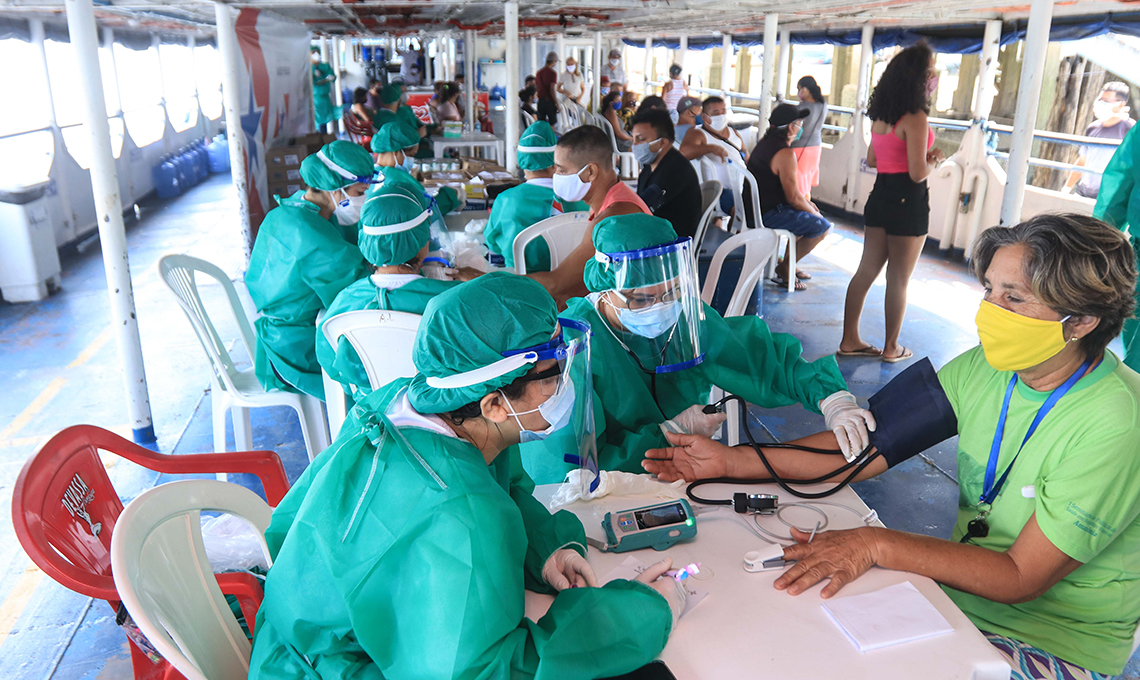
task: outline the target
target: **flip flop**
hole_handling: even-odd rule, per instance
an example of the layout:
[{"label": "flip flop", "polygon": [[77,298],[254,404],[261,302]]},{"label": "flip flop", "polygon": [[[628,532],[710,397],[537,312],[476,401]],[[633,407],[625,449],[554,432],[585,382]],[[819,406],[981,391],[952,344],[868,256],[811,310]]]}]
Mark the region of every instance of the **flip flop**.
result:
[{"label": "flip flop", "polygon": [[837,356],[850,357],[873,357],[878,358],[882,356],[882,350],[872,345],[868,345],[857,350],[849,351],[838,350],[836,353]]},{"label": "flip flop", "polygon": [[882,356],[881,360],[886,363],[898,363],[913,358],[913,353],[910,349],[903,347],[903,351],[900,355],[893,357]]},{"label": "flip flop", "polygon": [[[788,285],[787,281],[774,276],[770,281],[786,290]],[[807,285],[797,278],[794,284],[794,291],[803,291],[807,290]]]},{"label": "flip flop", "polygon": [[811,274],[797,269],[795,273],[796,278],[803,281],[809,280],[813,279],[812,278]]}]

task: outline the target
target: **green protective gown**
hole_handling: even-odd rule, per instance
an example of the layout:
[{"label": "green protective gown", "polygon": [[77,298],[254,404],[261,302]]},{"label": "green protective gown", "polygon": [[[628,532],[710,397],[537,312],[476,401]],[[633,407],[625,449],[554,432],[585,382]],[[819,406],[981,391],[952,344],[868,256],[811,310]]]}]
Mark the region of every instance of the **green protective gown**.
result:
[{"label": "green protective gown", "polygon": [[[772,333],[765,322],[757,316],[723,317],[705,304],[707,344],[703,363],[692,368],[656,376],[657,406],[651,388],[651,376],[643,371],[607,330],[605,323],[586,298],[573,298],[562,315],[583,319],[591,325],[591,362],[594,379],[598,464],[601,469],[641,473],[645,450],[670,446],[658,425],[695,404],[707,404],[713,385],[767,409],[799,403],[819,414],[818,402],[847,386],[832,355],[808,363],[802,356],[802,344],[790,334]],[[536,483],[558,483],[574,468],[542,441],[521,445],[524,466]],[[630,348],[637,350],[639,337],[625,332],[615,331]]]},{"label": "green protective gown", "polygon": [[[437,295],[462,282],[456,281],[442,281],[420,277],[392,290],[378,287],[371,277],[365,277],[342,290],[327,310],[325,320],[340,314],[353,311],[383,309],[422,315],[428,302]],[[318,326],[316,336],[316,352],[319,363],[327,374],[343,386],[347,394],[359,397],[372,392],[366,372],[355,349],[346,338],[340,338],[335,351],[324,335],[322,328]]]},{"label": "green protective gown", "polygon": [[314,104],[316,127],[321,128],[337,119],[332,99],[332,88],[335,78],[332,68],[329,64],[321,62],[312,65],[312,73]]},{"label": "green protective gown", "polygon": [[394,435],[377,414],[408,382],[402,379],[370,395],[350,415],[334,444],[313,462],[275,510],[266,537],[273,559],[257,620],[249,680],[344,679],[531,678],[569,680],[611,676],[629,672],[652,660],[663,649],[672,623],[667,601],[646,585],[619,579],[601,588],[569,589],[558,594],[547,614],[536,623],[524,617],[524,589],[551,593],[541,577],[542,566],[553,552],[566,546],[583,552],[584,533],[579,519],[564,510],[552,515],[532,496],[533,484],[521,469],[516,446],[502,452],[490,466],[470,443],[424,429],[403,427]]},{"label": "green protective gown", "polygon": [[[1140,127],[1134,126],[1128,133],[1111,159],[1103,174],[1094,212],[1094,216],[1129,234],[1140,267],[1140,180],[1140,140],[1137,136]],[[1122,335],[1125,353],[1124,363],[1134,370],[1140,371],[1140,321],[1133,318],[1125,320]],[[1136,300],[1140,303],[1140,281],[1137,282]],[[1134,225],[1138,233],[1131,233]]]},{"label": "green protective gown", "polygon": [[421,202],[423,209],[431,208],[432,212],[431,220],[440,231],[444,233],[448,231],[442,212],[426,195],[424,186],[409,173],[401,167],[382,167],[381,172],[384,178],[384,182],[371,188],[368,193],[369,197],[377,195],[386,187],[393,184],[408,188]]},{"label": "green protective gown", "polygon": [[[401,104],[396,113],[396,119],[401,121],[408,125],[417,129],[427,125],[417,117],[412,107],[406,104]],[[435,130],[435,124],[428,126],[428,135],[421,139],[415,158],[421,159],[434,157],[434,147],[430,140],[430,136]]]},{"label": "green protective gown", "polygon": [[[496,197],[484,232],[485,242],[490,252],[503,256],[507,267],[514,268],[513,243],[515,238],[521,231],[555,214],[565,212],[588,211],[590,206],[581,202],[563,202],[559,200],[560,210],[554,211],[552,207],[556,200],[555,194],[550,186],[531,180],[523,184],[507,190]],[[528,244],[525,252],[527,273],[550,271],[550,258],[549,249],[544,239],[535,239]]]},{"label": "green protective gown", "polygon": [[256,320],[257,342],[255,353],[255,370],[257,378],[265,388],[301,392],[323,399],[322,379],[314,342],[315,320],[319,311],[331,304],[339,292],[352,282],[368,275],[370,269],[357,247],[345,241],[334,217],[326,220],[319,215],[319,207],[303,198],[304,192],[298,192],[268,213],[258,232],[245,279],[251,297],[262,316]]}]

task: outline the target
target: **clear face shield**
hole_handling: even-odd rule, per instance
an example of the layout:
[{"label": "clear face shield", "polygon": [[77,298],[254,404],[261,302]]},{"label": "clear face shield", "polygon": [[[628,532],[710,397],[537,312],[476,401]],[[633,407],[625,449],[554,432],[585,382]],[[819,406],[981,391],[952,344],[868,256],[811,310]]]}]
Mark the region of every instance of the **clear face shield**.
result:
[{"label": "clear face shield", "polygon": [[447,228],[437,207],[434,196],[424,194],[430,200],[430,239],[429,252],[423,263],[423,275],[429,278],[441,280],[451,280],[446,270],[455,269],[455,255],[454,236]]},{"label": "clear face shield", "polygon": [[609,322],[616,316],[617,324],[607,323],[606,328],[637,362],[643,371],[650,373],[670,373],[699,365],[704,359],[705,315],[699,293],[691,238],[684,238],[669,244],[640,250],[611,253],[595,253],[595,260],[614,273],[616,282],[615,288],[599,295],[599,310]]},{"label": "clear face shield", "polygon": [[599,480],[595,426],[592,398],[593,391],[589,339],[592,331],[587,323],[573,319],[559,318],[559,332],[550,342],[534,347],[507,353],[508,358],[519,357],[533,358],[532,363],[552,359],[558,363],[544,371],[530,373],[522,379],[539,382],[541,393],[549,398],[537,409],[550,426],[545,432],[524,433],[522,442],[545,440],[547,450],[560,452],[565,462],[582,468],[581,479],[584,493],[596,490]]}]

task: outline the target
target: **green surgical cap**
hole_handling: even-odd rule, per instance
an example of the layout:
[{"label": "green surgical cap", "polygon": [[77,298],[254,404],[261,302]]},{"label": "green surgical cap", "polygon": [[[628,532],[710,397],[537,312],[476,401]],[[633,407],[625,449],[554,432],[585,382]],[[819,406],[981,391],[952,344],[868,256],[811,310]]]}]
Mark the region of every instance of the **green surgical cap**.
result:
[{"label": "green surgical cap", "polygon": [[380,98],[382,103],[389,104],[396,102],[400,99],[402,92],[401,84],[395,83],[390,83],[390,84],[383,86],[380,91]]},{"label": "green surgical cap", "polygon": [[554,300],[541,285],[532,279],[505,272],[492,272],[450,289],[434,298],[428,303],[415,339],[413,360],[418,372],[409,385],[409,401],[416,411],[427,414],[449,412],[471,403],[513,382],[534,366],[527,364],[508,373],[467,387],[443,388],[430,387],[428,378],[444,378],[486,367],[503,359],[502,352],[528,348],[551,341],[557,326],[557,308]]},{"label": "green surgical cap", "polygon": [[[557,137],[552,127],[546,121],[538,121],[529,126],[523,133],[519,142],[518,167],[524,170],[535,171],[543,170],[554,166],[553,148],[557,142]],[[526,151],[526,149],[538,149],[550,147],[551,151],[534,152]]]},{"label": "green surgical cap", "polygon": [[439,190],[435,198],[436,202],[441,214],[447,214],[452,212],[459,208],[461,203],[457,190],[449,186],[442,186]]},{"label": "green surgical cap", "polygon": [[420,140],[418,131],[402,121],[393,121],[383,125],[373,137],[371,143],[372,152],[383,153],[399,151],[419,144]]},{"label": "green surgical cap", "polygon": [[[308,186],[327,191],[332,191],[357,183],[356,177],[371,177],[376,173],[372,157],[364,148],[357,144],[348,141],[336,140],[324,146],[318,153],[308,156],[302,161],[300,169],[301,177]],[[351,179],[343,175],[352,175]],[[321,154],[326,160],[320,159]]]},{"label": "green surgical cap", "polygon": [[[425,211],[420,202],[399,187],[383,188],[365,203],[361,214],[359,247],[366,260],[377,266],[399,265],[411,261],[430,239],[430,215],[424,215]],[[400,230],[390,233],[368,233],[372,231],[386,231],[393,227]]]},{"label": "green surgical cap", "polygon": [[[679,238],[670,223],[665,219],[642,213],[612,216],[594,225],[593,244],[596,251],[602,253],[612,253],[639,250],[672,243]],[[618,265],[601,263],[592,258],[585,263],[584,282],[589,291],[602,292],[617,288],[616,266],[626,267],[628,273],[623,284],[624,288],[636,288],[660,283],[662,268],[656,258],[651,257],[641,260],[630,260]]]}]

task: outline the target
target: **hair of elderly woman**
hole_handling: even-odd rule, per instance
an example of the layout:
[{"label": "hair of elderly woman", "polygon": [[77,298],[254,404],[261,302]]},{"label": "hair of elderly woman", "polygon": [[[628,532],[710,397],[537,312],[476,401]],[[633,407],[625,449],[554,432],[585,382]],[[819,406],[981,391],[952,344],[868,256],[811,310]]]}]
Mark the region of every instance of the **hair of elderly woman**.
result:
[{"label": "hair of elderly woman", "polygon": [[1088,215],[1065,213],[1038,215],[1010,228],[995,227],[984,231],[973,247],[973,266],[976,277],[984,284],[985,275],[996,252],[1003,247],[1021,245],[1026,249],[1023,270],[1035,297],[1060,315],[1099,317],[1100,322],[1094,330],[1081,339],[1080,346],[1086,357],[1099,357],[1113,338],[1120,334],[1125,320],[1132,317],[1135,307],[1134,293],[1137,277],[1135,254],[1126,236],[1103,222]]}]

